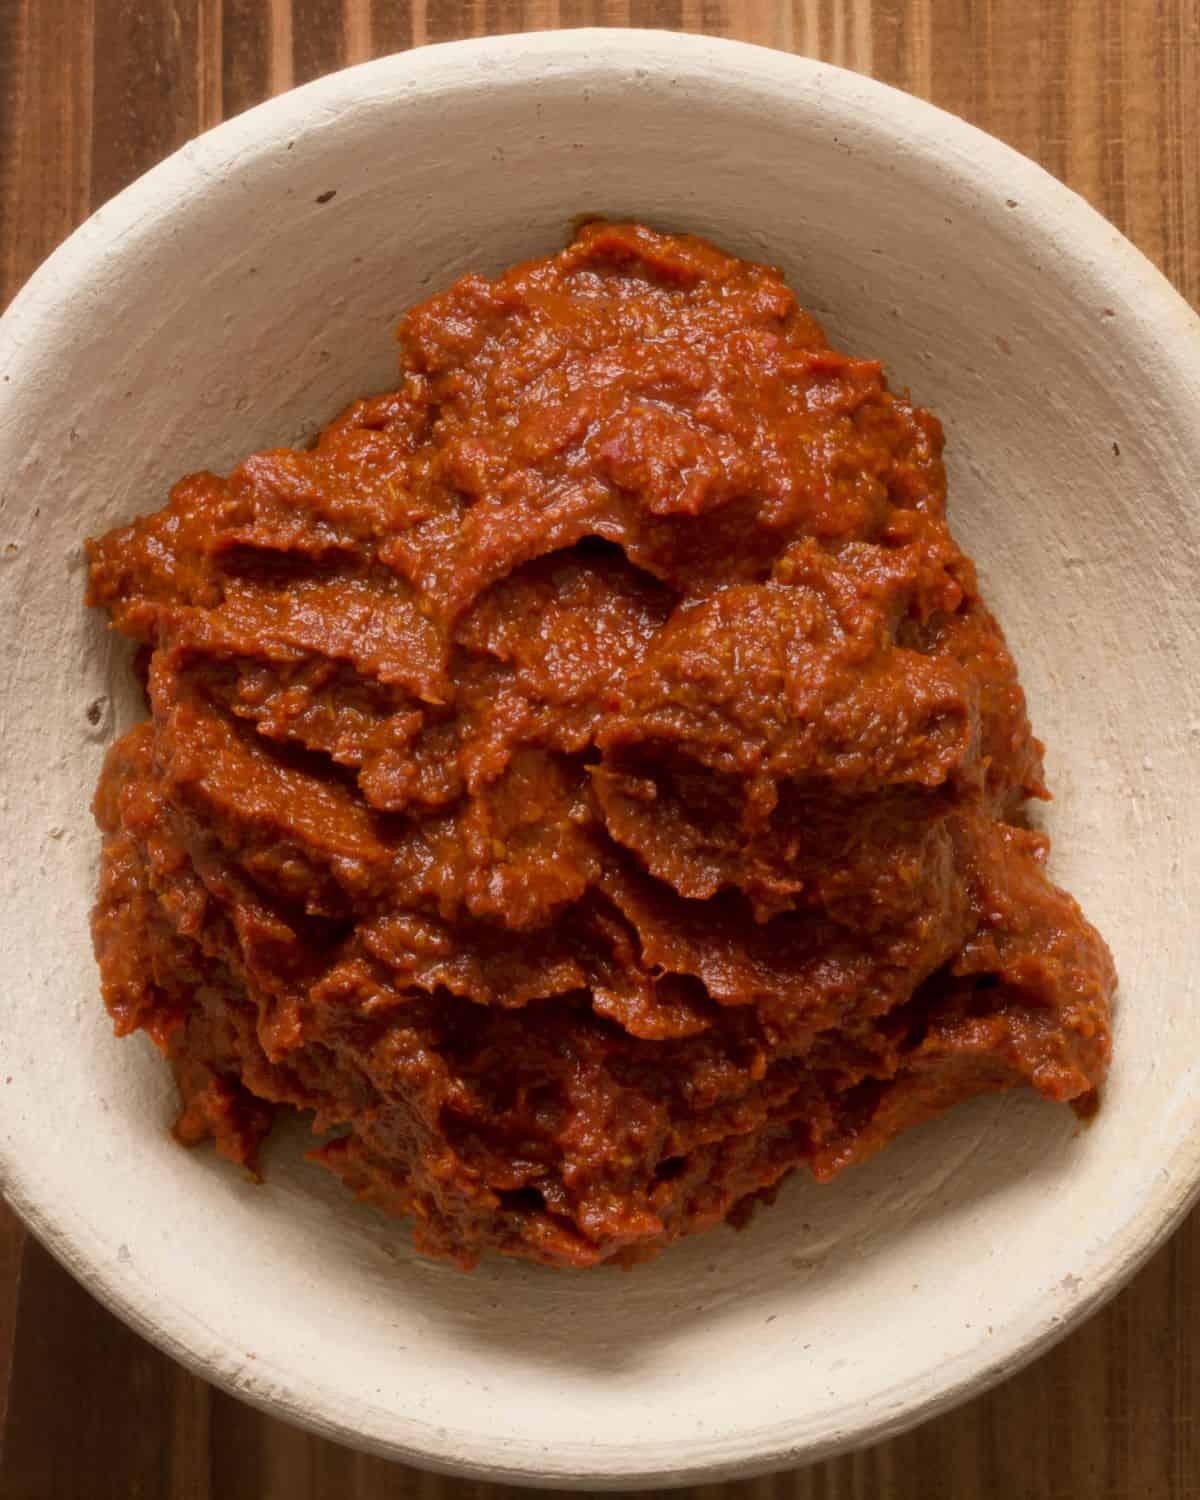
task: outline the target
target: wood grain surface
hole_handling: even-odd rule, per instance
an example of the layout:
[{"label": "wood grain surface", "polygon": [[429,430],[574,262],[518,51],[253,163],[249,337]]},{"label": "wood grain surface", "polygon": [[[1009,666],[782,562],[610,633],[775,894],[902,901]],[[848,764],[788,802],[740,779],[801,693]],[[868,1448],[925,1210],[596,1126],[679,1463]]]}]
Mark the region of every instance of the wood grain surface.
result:
[{"label": "wood grain surface", "polygon": [[[273,93],[366,57],[466,35],[576,25],[637,25],[706,31],[809,54],[875,75],[962,115],[1027,153],[1088,198],[1150,256],[1193,304],[1200,304],[1200,0],[612,0],[0,0],[0,298],[5,305],[48,252],[100,203],[191,136]],[[108,1315],[0,1207],[0,1498],[10,1500],[490,1500],[519,1492],[437,1478],[364,1457],[260,1415],[175,1366]],[[1200,1496],[1200,1224],[1196,1214],[1118,1299],[1059,1347],[997,1390],[912,1433],[861,1453],[774,1478],[681,1493],[727,1500],[1178,1500]]]}]

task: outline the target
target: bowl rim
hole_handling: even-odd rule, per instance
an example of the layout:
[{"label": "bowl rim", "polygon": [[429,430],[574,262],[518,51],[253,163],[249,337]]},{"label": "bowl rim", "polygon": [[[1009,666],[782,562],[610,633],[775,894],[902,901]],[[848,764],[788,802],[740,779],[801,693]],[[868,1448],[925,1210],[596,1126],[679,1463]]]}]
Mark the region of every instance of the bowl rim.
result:
[{"label": "bowl rim", "polygon": [[[1019,195],[1034,232],[1092,274],[1100,264],[1111,282],[1138,296],[1139,316],[1172,363],[1200,389],[1200,319],[1160,272],[1085,200],[1013,148],[940,108],[879,81],[812,58],[708,35],[630,28],[579,28],[468,39],[409,50],[343,69],[264,102],[192,139],[101,207],[44,261],[0,318],[0,360],[29,358],[23,334],[61,300],[66,287],[86,285],[104,255],[125,254],[186,199],[198,199],[213,174],[278,149],[279,141],[301,135],[319,118],[360,105],[366,84],[437,94],[487,81],[488,88],[528,88],[547,63],[570,75],[716,69],[748,93],[815,87],[839,105],[863,111],[871,128],[908,141],[924,154],[943,146],[951,170],[991,197],[999,180]],[[33,1234],[105,1306],[169,1356],[240,1399],[326,1437],[435,1472],[504,1483],[599,1489],[677,1486],[743,1477],[817,1460],[893,1436],[991,1387],[1048,1349],[1111,1297],[1175,1229],[1200,1192],[1200,1116],[1181,1134],[1171,1168],[1148,1187],[1139,1211],[1113,1240],[1085,1291],[1065,1307],[1031,1298],[1023,1321],[1014,1320],[929,1380],[905,1389],[902,1402],[886,1411],[850,1412],[824,1432],[806,1429],[803,1414],[760,1428],[740,1428],[734,1436],[632,1451],[614,1446],[573,1448],[557,1456],[531,1437],[513,1437],[502,1446],[463,1429],[447,1431],[401,1413],[356,1409],[356,1399],[305,1372],[288,1371],[287,1388],[225,1362],[223,1342],[188,1309],[159,1302],[131,1266],[93,1254],[70,1208],[39,1193],[38,1175],[0,1138],[0,1190]]]}]

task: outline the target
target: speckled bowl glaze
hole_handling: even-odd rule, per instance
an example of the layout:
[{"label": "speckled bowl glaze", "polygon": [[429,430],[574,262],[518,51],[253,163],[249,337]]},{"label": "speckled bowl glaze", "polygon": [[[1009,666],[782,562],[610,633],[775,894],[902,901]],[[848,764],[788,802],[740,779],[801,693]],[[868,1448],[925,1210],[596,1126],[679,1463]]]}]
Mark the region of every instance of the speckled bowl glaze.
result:
[{"label": "speckled bowl glaze", "polygon": [[[4,619],[0,1027],[0,1167],[7,1196],[52,1251],[109,1306],[170,1353],[246,1399],[344,1441],[432,1468],[508,1481],[595,1488],[682,1483],[793,1465],[898,1431],[1006,1375],[1095,1308],[1177,1223],[1200,1175],[1197,977],[1200,704],[1196,700],[1200,323],[1153,268],[1079,198],[997,141],[912,98],[826,65],[704,37],[606,31],[504,38],[430,48],[339,73],[245,114],[186,147],[94,215],[40,270],[0,322],[0,618]],[[1013,643],[1050,761],[1053,870],[1110,939],[1123,978],[1111,1085],[1093,1126],[1025,1095],[982,1101],[918,1131],[829,1187],[797,1177],[747,1232],[702,1235],[634,1273],[565,1274],[494,1262],[468,1277],[412,1255],[404,1228],[358,1206],[303,1156],[302,1130],[271,1147],[265,1187],[168,1139],[173,1089],[146,1041],[115,1042],[99,1000],[87,928],[99,847],[87,806],[106,744],[139,713],[125,654],[82,607],[82,538],[162,502],[171,480],[192,467],[224,468],[255,447],[302,440],[352,396],[387,387],[396,365],[392,329],[403,307],[469,269],[489,272],[562,244],[573,215],[601,211],[698,232],[743,255],[777,262],[840,346],[885,358],[892,380],[938,411],[948,428],[952,516]]]}]

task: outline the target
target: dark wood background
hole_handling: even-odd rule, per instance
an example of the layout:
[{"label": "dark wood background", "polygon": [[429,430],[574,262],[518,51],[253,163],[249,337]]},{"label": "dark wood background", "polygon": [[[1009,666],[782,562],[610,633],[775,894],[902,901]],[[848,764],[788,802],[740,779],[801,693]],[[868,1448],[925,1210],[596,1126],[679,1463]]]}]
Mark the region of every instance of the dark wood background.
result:
[{"label": "dark wood background", "polygon": [[[1160,266],[1192,304],[1200,304],[1200,0],[523,0],[0,0],[0,303],[5,304],[49,251],[106,198],[198,132],[276,92],[366,57],[465,35],[584,24],[660,26],[724,34],[821,57],[877,76],[953,110],[1018,147],[1089,198]],[[493,1500],[519,1492],[441,1479],[366,1458],[262,1416],[174,1365],[110,1317],[54,1263],[0,1202],[0,1498],[17,1500]],[[1177,1500],[1200,1495],[1200,1218],[1195,1215],[1117,1300],[1058,1348],[997,1390],[915,1432],[853,1456],[773,1478],[686,1492],[716,1500]]]}]

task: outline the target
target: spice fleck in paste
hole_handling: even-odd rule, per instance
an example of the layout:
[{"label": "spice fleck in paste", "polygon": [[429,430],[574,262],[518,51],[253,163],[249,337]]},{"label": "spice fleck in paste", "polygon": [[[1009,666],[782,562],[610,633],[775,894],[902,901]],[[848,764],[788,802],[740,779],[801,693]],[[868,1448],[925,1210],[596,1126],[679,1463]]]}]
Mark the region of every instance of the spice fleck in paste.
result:
[{"label": "spice fleck in paste", "polygon": [[326,1141],[315,1155],[364,1199],[412,1220],[419,1249],[469,1266],[487,1249],[567,1267],[646,1259],[678,1236],[734,1219],[799,1164],[824,1181],[964,1097],[1021,1085],[1086,1108],[1107,1066],[1112,965],[1102,940],[1043,871],[1047,841],[1020,821],[1025,801],[1046,794],[1014,664],[947,524],[939,422],[887,388],[877,362],[835,352],[774,271],[735,259],[698,240],[603,223],[586,226],[564,253],[488,279],[470,275],[405,316],[399,388],[354,404],[308,449],[251,456],[226,479],[204,472],[181,480],[165,508],[91,544],[91,598],[142,651],[151,716],[112,747],[95,801],[106,844],[94,932],[106,1001],[120,1034],[144,1028],[172,1062],[184,1103],[175,1132],[252,1168],[277,1106],[309,1110]]}]

